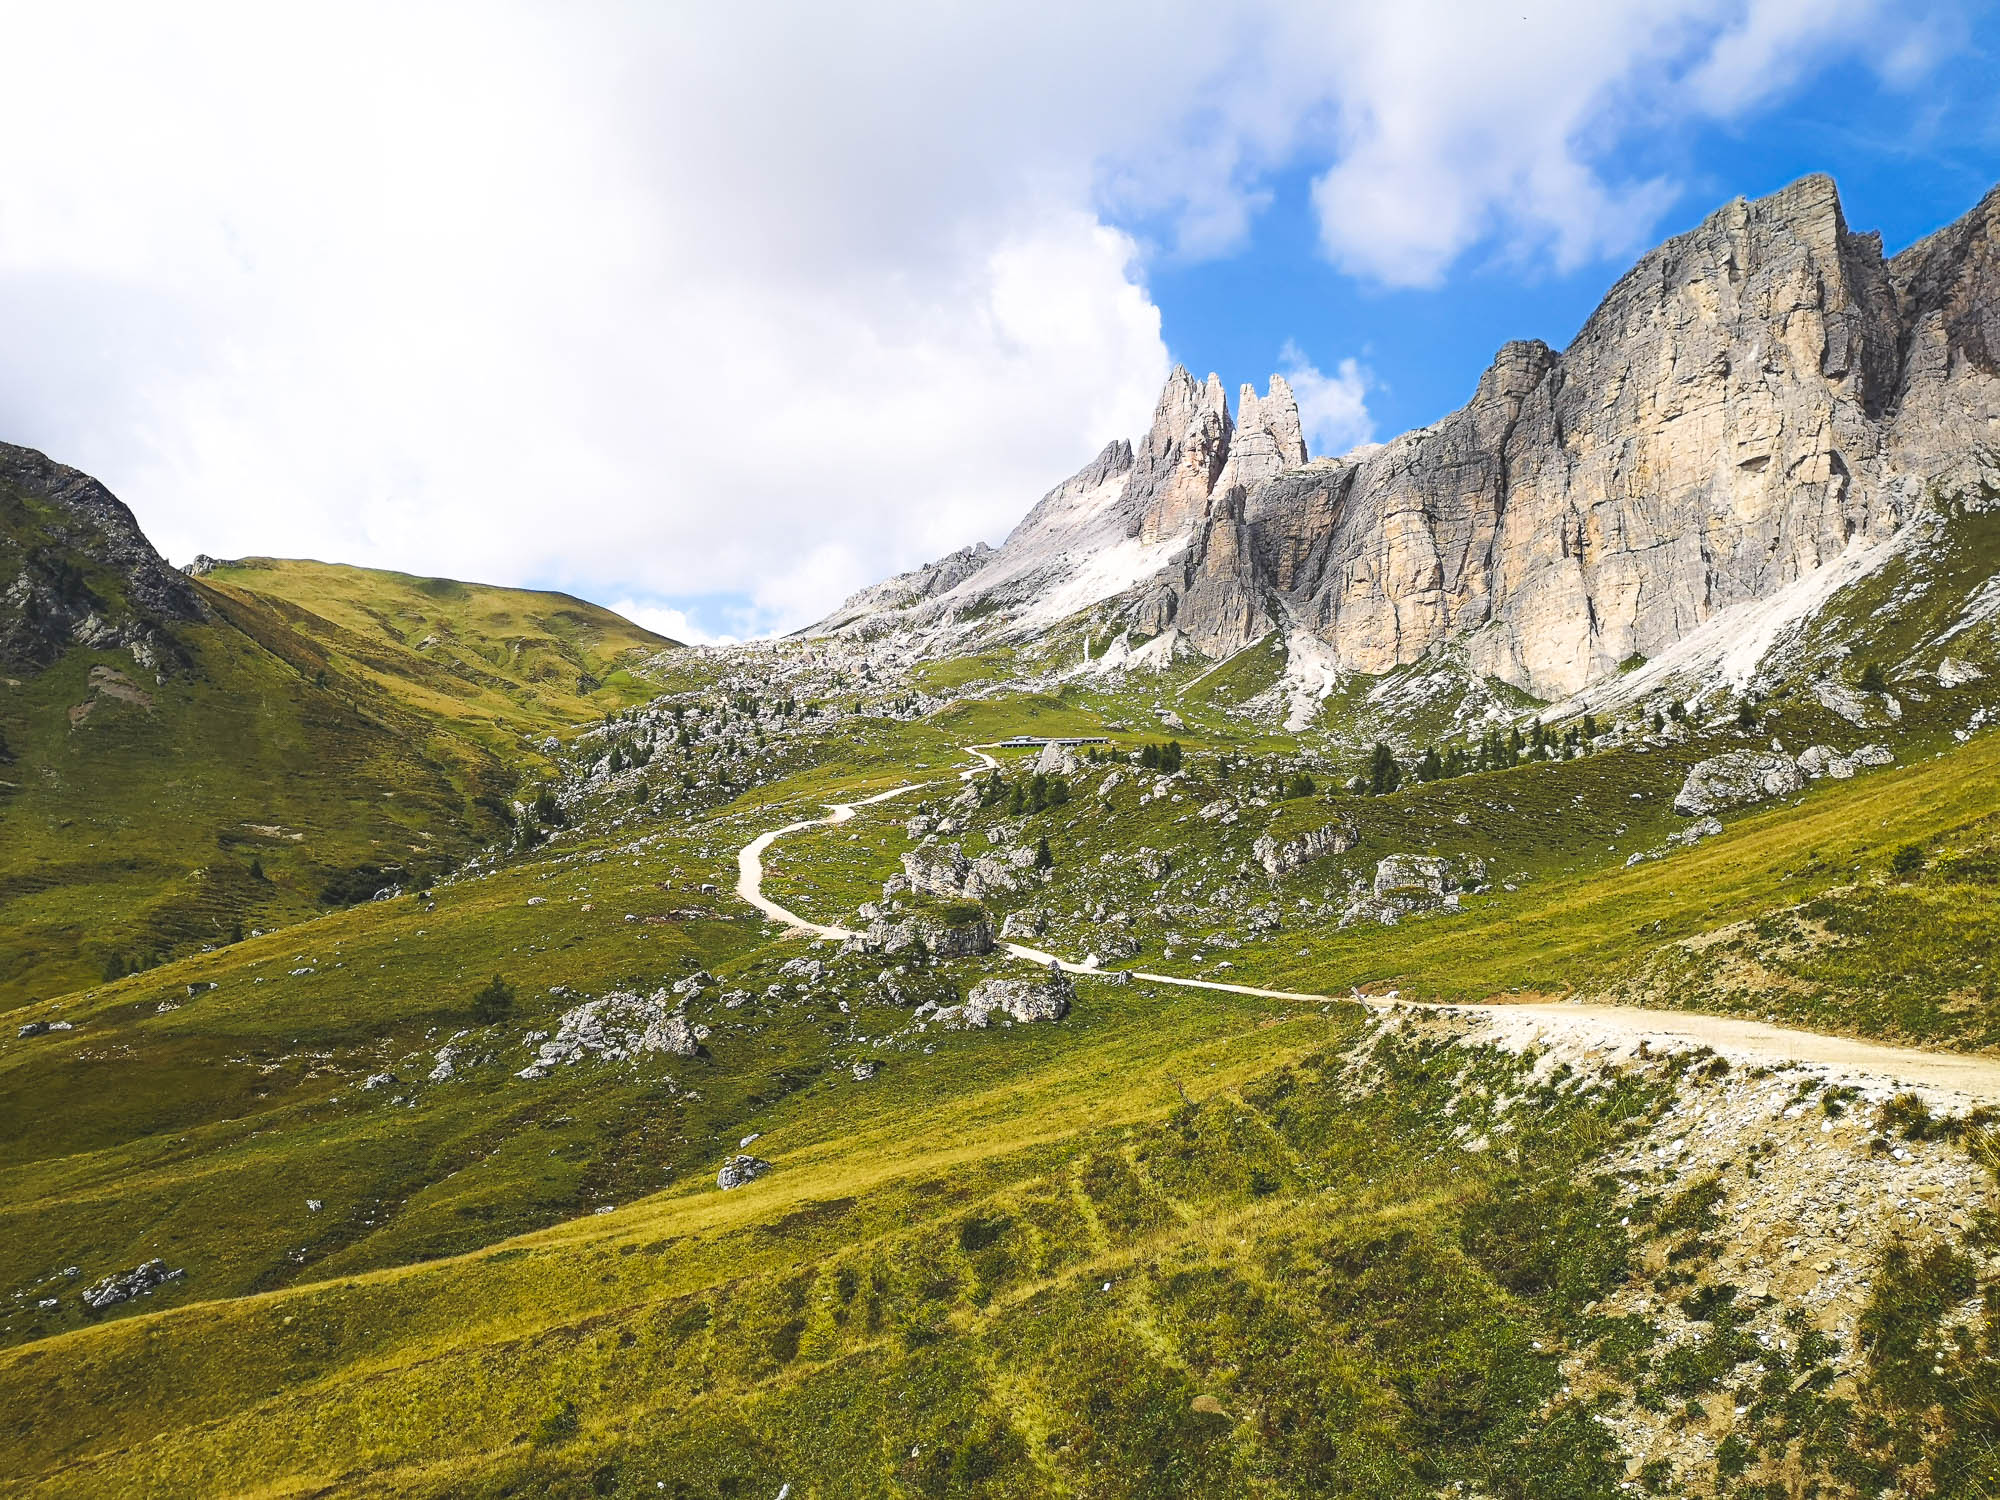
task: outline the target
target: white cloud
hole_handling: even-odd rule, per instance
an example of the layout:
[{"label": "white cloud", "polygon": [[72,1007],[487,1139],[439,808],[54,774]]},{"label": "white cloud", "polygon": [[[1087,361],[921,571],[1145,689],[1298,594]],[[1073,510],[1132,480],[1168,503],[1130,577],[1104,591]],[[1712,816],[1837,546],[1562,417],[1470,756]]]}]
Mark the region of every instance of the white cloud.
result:
[{"label": "white cloud", "polygon": [[712,633],[679,607],[627,597],[608,603],[605,607],[642,627],[683,644],[716,645],[736,644],[740,639],[737,635]]},{"label": "white cloud", "polygon": [[[779,629],[811,619],[856,586],[1011,525],[1034,498],[1113,437],[1142,429],[1168,362],[1144,273],[1147,255],[1216,256],[1241,248],[1281,166],[1313,166],[1327,254],[1352,272],[1395,284],[1430,280],[1487,240],[1566,263],[1625,246],[1648,230],[1673,185],[1616,178],[1598,165],[1626,132],[1749,107],[1868,30],[1871,0],[1644,0],[1622,8],[1569,3],[1504,14],[1428,0],[1331,8],[1301,0],[1247,0],[1231,12],[1184,0],[1111,0],[1088,6],[899,3],[545,7],[494,3],[304,7],[4,4],[0,37],[17,66],[0,99],[0,437],[42,446],[113,484],[170,555],[299,554],[554,586],[694,612],[710,632]],[[1324,378],[1327,431],[1365,420],[1365,375],[1344,364]]]},{"label": "white cloud", "polygon": [[1330,376],[1313,365],[1295,342],[1287,341],[1279,355],[1284,374],[1294,393],[1310,455],[1337,456],[1375,439],[1375,425],[1367,409],[1366,394],[1374,383],[1371,373],[1351,357],[1342,359]]}]

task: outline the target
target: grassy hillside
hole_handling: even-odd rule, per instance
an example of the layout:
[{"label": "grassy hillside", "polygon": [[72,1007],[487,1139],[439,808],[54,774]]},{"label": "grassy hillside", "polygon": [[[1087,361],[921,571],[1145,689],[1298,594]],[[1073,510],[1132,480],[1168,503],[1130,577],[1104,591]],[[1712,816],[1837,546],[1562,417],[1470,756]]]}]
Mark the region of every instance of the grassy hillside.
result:
[{"label": "grassy hillside", "polygon": [[611,612],[565,594],[507,588],[311,561],[247,558],[219,565],[204,577],[210,588],[234,595],[254,595],[325,652],[336,669],[372,685],[419,713],[450,723],[465,733],[503,744],[523,730],[557,729],[652,696],[655,686],[631,670],[647,657],[677,644]]},{"label": "grassy hillside", "polygon": [[[1899,1209],[1914,1251],[1854,1241],[1866,1289],[1840,1308],[1749,1286],[1719,1228],[1781,1163],[1750,1134],[1710,1173],[1678,1155],[1689,1118],[1751,1103],[1765,1132],[1811,1080],[1741,1079],[1702,1059],[1579,1066],[1464,1044],[1437,1027],[1370,1028],[1356,1011],[1084,978],[1066,1021],[965,1032],[924,1024],[917,1001],[952,1003],[1005,960],[840,954],[785,937],[729,897],[735,849],[761,829],[914,777],[933,788],[777,846],[770,892],[820,920],[853,913],[940,816],[969,851],[1049,841],[1052,876],[988,906],[1045,910],[1058,951],[1131,934],[1138,966],[1339,993],[1360,982],[1449,999],[1525,990],[1768,1010],[1859,1034],[1995,1046],[1995,1005],[1977,977],[2000,934],[2000,740],[1910,741],[1903,763],[1726,819],[1722,834],[1627,869],[1680,822],[1665,807],[1691,759],[1749,741],[1735,729],[1360,797],[1284,794],[1303,757],[1252,739],[1190,739],[1178,776],[1099,766],[1041,812],[963,805],[957,746],[1010,732],[1088,731],[1149,705],[1067,695],[970,703],[925,723],[794,710],[788,688],[726,681],[582,735],[564,750],[566,832],[456,881],[13,1011],[5,1020],[72,1025],[0,1044],[0,1284],[16,1293],[0,1330],[0,1450],[18,1492],[733,1495],[1491,1494],[1874,1493],[1898,1483],[1977,1495],[1998,1348],[1964,1307],[2000,1293],[1984,1258],[1996,1221],[1973,1198],[1942,1239]],[[680,984],[701,1049],[520,1071],[583,1000]],[[1388,852],[1486,860],[1495,878],[1457,911],[1342,928],[1317,912]],[[1834,1098],[1799,1126],[1856,1153],[1854,1172],[1977,1173],[1978,1122],[1943,1131]],[[1355,848],[1272,879],[1254,846],[1346,818]],[[84,1308],[78,1288],[157,1256],[185,1276],[102,1312]],[[770,1176],[724,1195],[712,1175],[749,1135]],[[516,996],[504,1018],[480,1018],[474,996],[497,971]],[[1753,1002],[1728,943],[1764,942]],[[1173,871],[1145,874],[1143,848],[1172,850]],[[1843,921],[1908,938],[1850,943]]]},{"label": "grassy hillside", "polygon": [[[438,618],[466,659],[500,661],[483,675],[361,637],[265,593],[196,584],[209,619],[171,626],[171,659],[149,670],[124,649],[71,646],[47,666],[15,666],[0,674],[0,1002],[44,996],[299,920],[388,884],[426,880],[510,830],[512,796],[525,778],[546,773],[541,736],[579,715],[595,719],[639,691],[623,660],[665,643],[605,612],[556,597],[451,584],[450,619]],[[308,570],[324,608],[352,613],[380,607],[394,592],[361,570]],[[572,661],[606,675],[585,693]],[[339,583],[354,584],[364,597],[340,604]],[[114,598],[115,576],[94,587]]]}]

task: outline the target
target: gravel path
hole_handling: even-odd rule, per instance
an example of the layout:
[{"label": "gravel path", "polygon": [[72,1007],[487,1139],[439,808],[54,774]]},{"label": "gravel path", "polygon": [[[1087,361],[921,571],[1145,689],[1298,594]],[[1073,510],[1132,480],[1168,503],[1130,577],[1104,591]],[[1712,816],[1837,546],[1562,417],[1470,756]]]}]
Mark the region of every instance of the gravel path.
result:
[{"label": "gravel path", "polygon": [[[1358,1003],[1381,1009],[1404,1005],[1477,1021],[1494,1040],[1510,1046],[1559,1043],[1584,1053],[1629,1054],[1643,1045],[1658,1049],[1705,1045],[1735,1062],[1808,1065],[1820,1069],[1833,1081],[1868,1087],[1911,1087],[1942,1101],[2000,1102],[2000,1058],[1904,1048],[1771,1025],[1753,1020],[1696,1013],[1560,1002],[1462,1004],[1402,1001],[1396,996],[1310,994],[1134,970],[1133,979],[1303,1004]],[[842,941],[857,935],[847,928],[812,922],[767,899],[762,893],[763,855],[776,840],[795,831],[847,822],[859,809],[916,791],[931,783],[913,783],[852,803],[829,804],[829,816],[795,822],[759,836],[739,852],[737,895],[772,919],[817,938]],[[1010,957],[1045,968],[1054,962],[1068,973],[1090,975],[1098,970],[1031,947],[1010,943],[1000,945]],[[981,747],[966,747],[982,764],[958,774],[963,781],[999,765]]]}]

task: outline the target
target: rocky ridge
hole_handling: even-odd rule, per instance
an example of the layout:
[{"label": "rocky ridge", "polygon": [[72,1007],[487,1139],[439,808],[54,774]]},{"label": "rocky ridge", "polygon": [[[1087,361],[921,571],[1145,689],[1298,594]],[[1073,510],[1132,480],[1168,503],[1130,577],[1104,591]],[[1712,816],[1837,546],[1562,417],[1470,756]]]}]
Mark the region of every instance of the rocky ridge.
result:
[{"label": "rocky ridge", "polygon": [[1466,406],[1430,426],[1343,458],[1309,460],[1291,391],[1278,377],[1263,399],[1244,386],[1233,421],[1220,380],[1174,370],[1137,449],[1112,448],[1044,500],[998,551],[964,553],[855,597],[816,632],[907,632],[923,650],[1031,634],[1106,600],[1117,630],[1220,660],[1279,628],[1322,644],[1328,670],[1380,675],[1455,642],[1473,672],[1550,700],[1567,697],[1667,651],[1709,623],[1783,595],[1837,562],[1882,556],[1938,492],[2000,489],[2000,188],[1957,222],[1889,259],[1878,235],[1849,229],[1832,179],[1814,174],[1760,200],[1737,199],[1643,257],[1614,287],[1565,351],[1531,339],[1503,345]]}]

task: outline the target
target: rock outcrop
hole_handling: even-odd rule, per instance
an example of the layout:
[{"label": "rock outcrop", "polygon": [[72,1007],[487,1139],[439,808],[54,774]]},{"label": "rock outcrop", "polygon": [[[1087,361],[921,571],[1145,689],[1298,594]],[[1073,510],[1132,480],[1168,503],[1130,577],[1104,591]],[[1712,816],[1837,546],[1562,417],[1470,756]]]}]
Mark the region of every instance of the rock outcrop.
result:
[{"label": "rock outcrop", "polygon": [[975,985],[961,1006],[938,1008],[931,1017],[948,1028],[988,1028],[997,1017],[1020,1023],[1054,1022],[1067,1015],[1074,1000],[1074,985],[1058,965],[1052,963],[1043,980],[988,978]]},{"label": "rock outcrop", "polygon": [[184,1277],[184,1269],[168,1269],[163,1259],[151,1259],[129,1272],[104,1278],[84,1291],[81,1297],[86,1306],[95,1312],[136,1297],[148,1295],[161,1286]]},{"label": "rock outcrop", "polygon": [[695,1027],[675,1007],[667,990],[661,988],[649,997],[617,992],[584,1003],[563,1013],[555,1036],[541,1043],[535,1061],[516,1075],[530,1079],[544,1077],[555,1068],[595,1057],[607,1061],[621,1061],[657,1051],[684,1058],[698,1055],[701,1039]]},{"label": "rock outcrop", "polygon": [[1253,855],[1266,873],[1274,878],[1285,875],[1312,861],[1328,855],[1344,853],[1356,846],[1357,834],[1352,824],[1341,819],[1281,843],[1268,833],[1253,844]]},{"label": "rock outcrop", "polygon": [[951,900],[980,900],[991,895],[1016,891],[1024,882],[1035,858],[1032,850],[1016,848],[1003,855],[990,854],[968,859],[959,844],[929,845],[902,854],[904,888]]},{"label": "rock outcrop", "polygon": [[1779,751],[1739,750],[1701,761],[1691,768],[1674,802],[1674,810],[1688,816],[1706,815],[1724,809],[1788,795],[1803,789],[1807,780],[1797,761]]},{"label": "rock outcrop", "polygon": [[1205,384],[1198,384],[1184,367],[1175,367],[1156,407],[1152,427],[1136,451],[1133,469],[1120,502],[1129,534],[1148,544],[1187,530],[1203,513],[1228,455],[1232,424],[1220,379],[1212,373]]},{"label": "rock outcrop", "polygon": [[773,1162],[747,1153],[733,1154],[725,1160],[717,1174],[717,1187],[725,1191],[733,1190],[759,1178],[772,1170]]},{"label": "rock outcrop", "polygon": [[1248,491],[1308,461],[1296,399],[1284,377],[1273,374],[1270,379],[1268,393],[1261,401],[1250,384],[1241,386],[1234,431],[1225,463],[1213,489],[1219,494],[1236,485]]},{"label": "rock outcrop", "polygon": [[1393,926],[1405,915],[1440,909],[1457,909],[1461,883],[1451,862],[1441,857],[1398,853],[1379,860],[1370,891],[1353,901],[1342,915],[1340,926],[1371,920]]},{"label": "rock outcrop", "polygon": [[175,625],[207,621],[211,615],[193,583],[159,556],[126,506],[98,481],[30,449],[0,442],[0,660],[36,668],[48,666],[72,645],[128,650],[142,666],[171,672],[187,666],[188,655],[173,634]]}]

